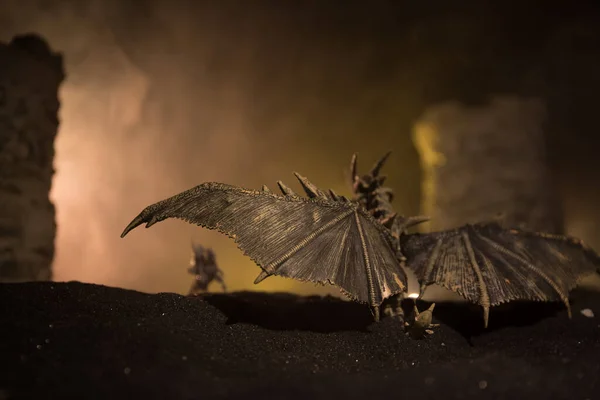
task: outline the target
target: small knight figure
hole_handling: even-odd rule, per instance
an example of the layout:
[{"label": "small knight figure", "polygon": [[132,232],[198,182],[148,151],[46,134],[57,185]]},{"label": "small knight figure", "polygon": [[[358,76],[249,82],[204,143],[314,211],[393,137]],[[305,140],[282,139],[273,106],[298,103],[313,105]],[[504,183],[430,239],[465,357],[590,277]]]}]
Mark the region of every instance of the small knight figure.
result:
[{"label": "small knight figure", "polygon": [[224,292],[227,290],[223,277],[223,271],[217,266],[215,254],[212,249],[203,247],[203,246],[192,243],[192,248],[193,252],[188,271],[195,278],[190,290],[189,295],[197,295],[208,291],[209,284],[213,281],[219,282]]}]

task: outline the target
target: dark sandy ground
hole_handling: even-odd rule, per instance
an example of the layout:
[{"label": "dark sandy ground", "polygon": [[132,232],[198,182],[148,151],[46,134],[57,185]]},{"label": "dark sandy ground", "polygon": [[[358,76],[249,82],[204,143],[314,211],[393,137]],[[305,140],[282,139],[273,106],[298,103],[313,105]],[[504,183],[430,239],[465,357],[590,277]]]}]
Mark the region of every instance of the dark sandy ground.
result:
[{"label": "dark sandy ground", "polygon": [[[328,399],[473,399],[600,399],[600,294],[581,291],[572,293],[573,319],[569,321],[562,306],[553,304],[519,304],[491,310],[490,329],[483,333],[480,309],[464,304],[437,304],[435,315],[442,325],[432,337],[418,341],[405,336],[399,323],[388,319],[374,325],[366,307],[332,298],[304,297],[282,294],[249,293],[215,294],[199,298],[188,298],[174,294],[147,294],[115,288],[71,282],[51,283],[0,284],[0,398],[161,399],[261,398]],[[580,312],[582,308],[596,309],[596,318],[585,317]]]}]

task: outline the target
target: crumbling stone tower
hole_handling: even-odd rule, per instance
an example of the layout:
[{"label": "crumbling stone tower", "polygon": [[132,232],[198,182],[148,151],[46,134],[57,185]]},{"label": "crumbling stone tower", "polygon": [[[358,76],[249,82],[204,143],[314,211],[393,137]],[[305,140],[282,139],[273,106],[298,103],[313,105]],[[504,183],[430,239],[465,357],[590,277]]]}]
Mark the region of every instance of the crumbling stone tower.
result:
[{"label": "crumbling stone tower", "polygon": [[510,226],[561,234],[564,229],[563,215],[558,194],[554,187],[546,153],[546,137],[543,127],[546,117],[545,104],[540,99],[503,96],[493,98],[488,104],[470,108],[454,101],[429,108],[415,126],[413,139],[420,156],[424,175],[422,213],[431,217],[430,230],[452,229],[464,224],[489,221],[499,214],[503,214],[503,222]]},{"label": "crumbling stone tower", "polygon": [[54,255],[54,243],[56,231],[55,210],[49,198],[53,174],[54,142],[59,124],[58,115],[59,108],[58,89],[64,78],[63,60],[60,54],[52,52],[47,43],[37,35],[29,34],[15,37],[9,44],[0,43],[0,281],[50,280],[52,276],[51,267]]}]

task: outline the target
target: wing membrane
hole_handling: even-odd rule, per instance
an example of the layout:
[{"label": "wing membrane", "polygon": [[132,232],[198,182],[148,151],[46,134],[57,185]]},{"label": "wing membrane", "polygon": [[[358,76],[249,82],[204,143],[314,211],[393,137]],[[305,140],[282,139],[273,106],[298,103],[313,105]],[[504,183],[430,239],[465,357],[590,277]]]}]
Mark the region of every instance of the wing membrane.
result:
[{"label": "wing membrane", "polygon": [[504,229],[496,223],[467,225],[457,229],[429,234],[419,234],[404,236],[401,250],[408,260],[407,266],[414,271],[421,285],[421,295],[428,285],[437,284],[456,292],[468,300],[484,307],[487,327],[487,315],[490,307],[514,300],[549,301],[563,301],[569,309],[568,295],[581,278],[596,272],[600,264],[598,256],[590,249],[586,248],[577,240],[563,236]]},{"label": "wing membrane", "polygon": [[333,284],[340,287],[348,296],[355,300],[377,306],[386,298],[406,290],[406,277],[393,246],[393,239],[386,229],[354,202],[326,200],[321,197],[307,199],[294,195],[279,196],[267,191],[256,191],[219,183],[206,183],[147,207],[130,223],[121,236],[145,222],[147,227],[168,218],[178,218],[190,223],[217,230],[233,238],[240,249],[267,273],[312,282]]}]

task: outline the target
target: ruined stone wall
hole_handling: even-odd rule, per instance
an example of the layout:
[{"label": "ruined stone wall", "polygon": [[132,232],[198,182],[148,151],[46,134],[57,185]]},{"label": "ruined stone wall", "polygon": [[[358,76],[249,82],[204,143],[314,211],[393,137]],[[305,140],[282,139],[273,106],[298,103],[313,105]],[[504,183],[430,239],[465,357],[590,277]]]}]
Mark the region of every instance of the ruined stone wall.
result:
[{"label": "ruined stone wall", "polygon": [[54,206],[48,198],[53,175],[54,141],[59,124],[58,115],[59,108],[58,89],[64,78],[62,56],[51,51],[45,41],[34,35],[16,36],[9,44],[0,43],[0,281],[50,280],[52,276],[51,266],[53,260],[56,229]]},{"label": "ruined stone wall", "polygon": [[467,107],[457,103],[447,103],[430,108],[416,124],[413,139],[420,156],[424,175],[422,195],[422,212],[432,218],[428,229],[436,230],[449,229],[465,224],[491,220],[498,214],[504,214],[504,222],[512,226],[519,226],[529,229],[559,233],[563,233],[563,220],[557,193],[553,186],[546,155],[546,141],[543,126],[546,116],[544,104],[536,99],[523,99],[512,97],[496,97],[488,105],[480,107]]}]

